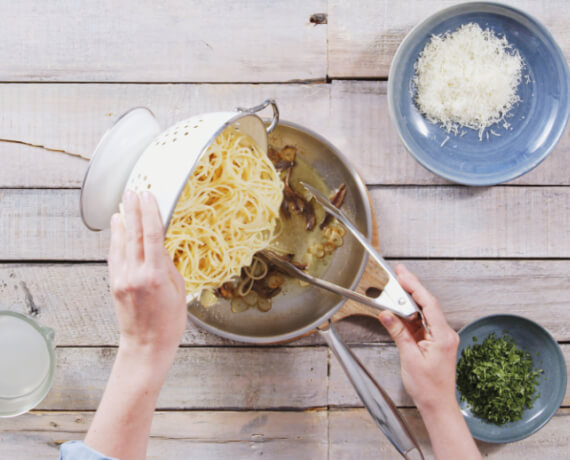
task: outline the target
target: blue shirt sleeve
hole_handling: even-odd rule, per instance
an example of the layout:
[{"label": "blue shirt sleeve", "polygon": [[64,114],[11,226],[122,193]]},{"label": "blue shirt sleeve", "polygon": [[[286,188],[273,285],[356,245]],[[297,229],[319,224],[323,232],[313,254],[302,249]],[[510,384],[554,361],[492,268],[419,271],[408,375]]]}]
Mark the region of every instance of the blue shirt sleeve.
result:
[{"label": "blue shirt sleeve", "polygon": [[117,459],[106,456],[89,447],[81,441],[69,441],[61,445],[60,450],[60,455],[59,460],[117,460]]}]

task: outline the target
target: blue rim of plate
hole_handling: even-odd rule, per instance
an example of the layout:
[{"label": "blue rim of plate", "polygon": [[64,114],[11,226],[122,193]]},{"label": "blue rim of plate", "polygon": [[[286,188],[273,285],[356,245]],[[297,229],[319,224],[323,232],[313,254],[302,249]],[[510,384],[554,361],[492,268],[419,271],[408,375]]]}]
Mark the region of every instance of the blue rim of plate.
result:
[{"label": "blue rim of plate", "polygon": [[[563,390],[555,404],[555,409],[550,413],[538,424],[533,429],[515,436],[509,437],[507,441],[504,438],[498,439],[482,435],[475,430],[471,420],[480,420],[477,416],[468,415],[463,414],[472,435],[476,440],[494,444],[503,444],[518,441],[527,438],[540,430],[549,422],[559,409],[564,399],[567,385],[567,370],[564,356],[559,344],[548,330],[534,321],[519,315],[507,314],[494,314],[481,317],[466,325],[458,331],[461,341],[457,355],[457,362],[460,357],[460,352],[463,348],[462,345],[467,341],[471,343],[473,337],[466,337],[467,334],[473,334],[472,330],[477,328],[481,323],[495,322],[493,320],[509,319],[529,324],[542,332],[547,340],[554,344],[555,355],[561,365],[560,369],[561,378],[560,385]],[[499,430],[507,431],[509,427],[509,423],[501,426],[494,426]],[[456,394],[459,403],[459,393],[456,389]]]},{"label": "blue rim of plate", "polygon": [[[570,85],[570,72],[566,58],[564,54],[548,29],[534,17],[517,8],[495,2],[468,2],[452,6],[439,11],[420,22],[408,33],[397,49],[391,64],[388,81],[388,102],[389,114],[401,140],[409,153],[425,168],[431,172],[449,181],[465,185],[482,186],[489,186],[510,181],[527,173],[537,167],[554,149],[562,137],[570,116],[570,103],[562,104],[556,115],[556,126],[550,133],[542,148],[542,152],[530,161],[502,175],[498,172],[488,177],[468,177],[460,171],[442,171],[422,157],[421,153],[416,152],[403,132],[403,123],[396,114],[395,106],[402,107],[393,101],[397,96],[394,92],[394,87],[397,78],[395,74],[403,54],[418,41],[427,41],[428,35],[422,34],[418,39],[418,31],[427,28],[431,31],[439,25],[453,17],[475,13],[481,9],[495,9],[496,11],[484,11],[490,15],[501,16],[501,11],[520,17],[512,19],[518,23],[523,19],[533,26],[541,35],[545,42],[552,51],[552,58],[560,69],[560,83],[565,100],[569,99]],[[413,109],[419,114],[414,102],[412,101]]]}]

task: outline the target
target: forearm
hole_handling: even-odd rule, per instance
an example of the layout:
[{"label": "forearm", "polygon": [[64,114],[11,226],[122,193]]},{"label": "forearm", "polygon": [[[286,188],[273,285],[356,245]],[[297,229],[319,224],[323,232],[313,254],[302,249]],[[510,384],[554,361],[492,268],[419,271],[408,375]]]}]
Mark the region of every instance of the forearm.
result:
[{"label": "forearm", "polygon": [[136,460],[146,458],[146,448],[156,401],[170,364],[162,362],[158,367],[152,365],[156,358],[150,357],[143,351],[120,346],[104,395],[85,439],[85,443],[91,447],[106,455],[124,460]]},{"label": "forearm", "polygon": [[481,456],[479,451],[456,402],[452,401],[435,408],[419,408],[428,433],[436,460],[481,460]]}]

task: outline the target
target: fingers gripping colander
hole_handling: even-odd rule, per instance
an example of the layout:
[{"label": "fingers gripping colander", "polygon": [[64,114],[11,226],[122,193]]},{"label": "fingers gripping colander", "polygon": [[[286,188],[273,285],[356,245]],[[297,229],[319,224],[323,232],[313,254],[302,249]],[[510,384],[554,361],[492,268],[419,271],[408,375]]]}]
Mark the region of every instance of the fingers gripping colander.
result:
[{"label": "fingers gripping colander", "polygon": [[[121,116],[103,137],[97,147],[84,177],[81,195],[81,216],[86,226],[92,230],[101,230],[108,227],[112,214],[118,211],[124,190],[129,189],[139,192],[146,190],[152,191],[157,200],[164,226],[166,231],[180,194],[202,156],[218,135],[230,125],[251,137],[263,152],[267,152],[267,136],[277,125],[279,117],[277,105],[273,100],[266,100],[260,105],[247,109],[239,108],[235,111],[207,113],[189,118],[179,122],[162,132],[151,110],[141,107],[133,109]],[[267,128],[256,113],[271,105],[274,117]]]}]

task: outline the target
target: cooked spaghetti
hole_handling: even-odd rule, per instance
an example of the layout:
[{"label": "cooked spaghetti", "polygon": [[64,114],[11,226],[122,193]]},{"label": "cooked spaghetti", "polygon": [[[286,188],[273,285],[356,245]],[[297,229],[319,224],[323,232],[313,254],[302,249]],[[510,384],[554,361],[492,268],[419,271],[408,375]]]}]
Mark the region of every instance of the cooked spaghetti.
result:
[{"label": "cooked spaghetti", "polygon": [[214,289],[239,275],[242,267],[249,266],[255,253],[267,247],[275,236],[282,196],[283,184],[269,158],[259,148],[252,139],[232,128],[227,128],[211,145],[196,167],[179,199],[168,228],[165,245],[177,268],[185,279],[186,289],[189,294],[198,294],[204,289]]}]

